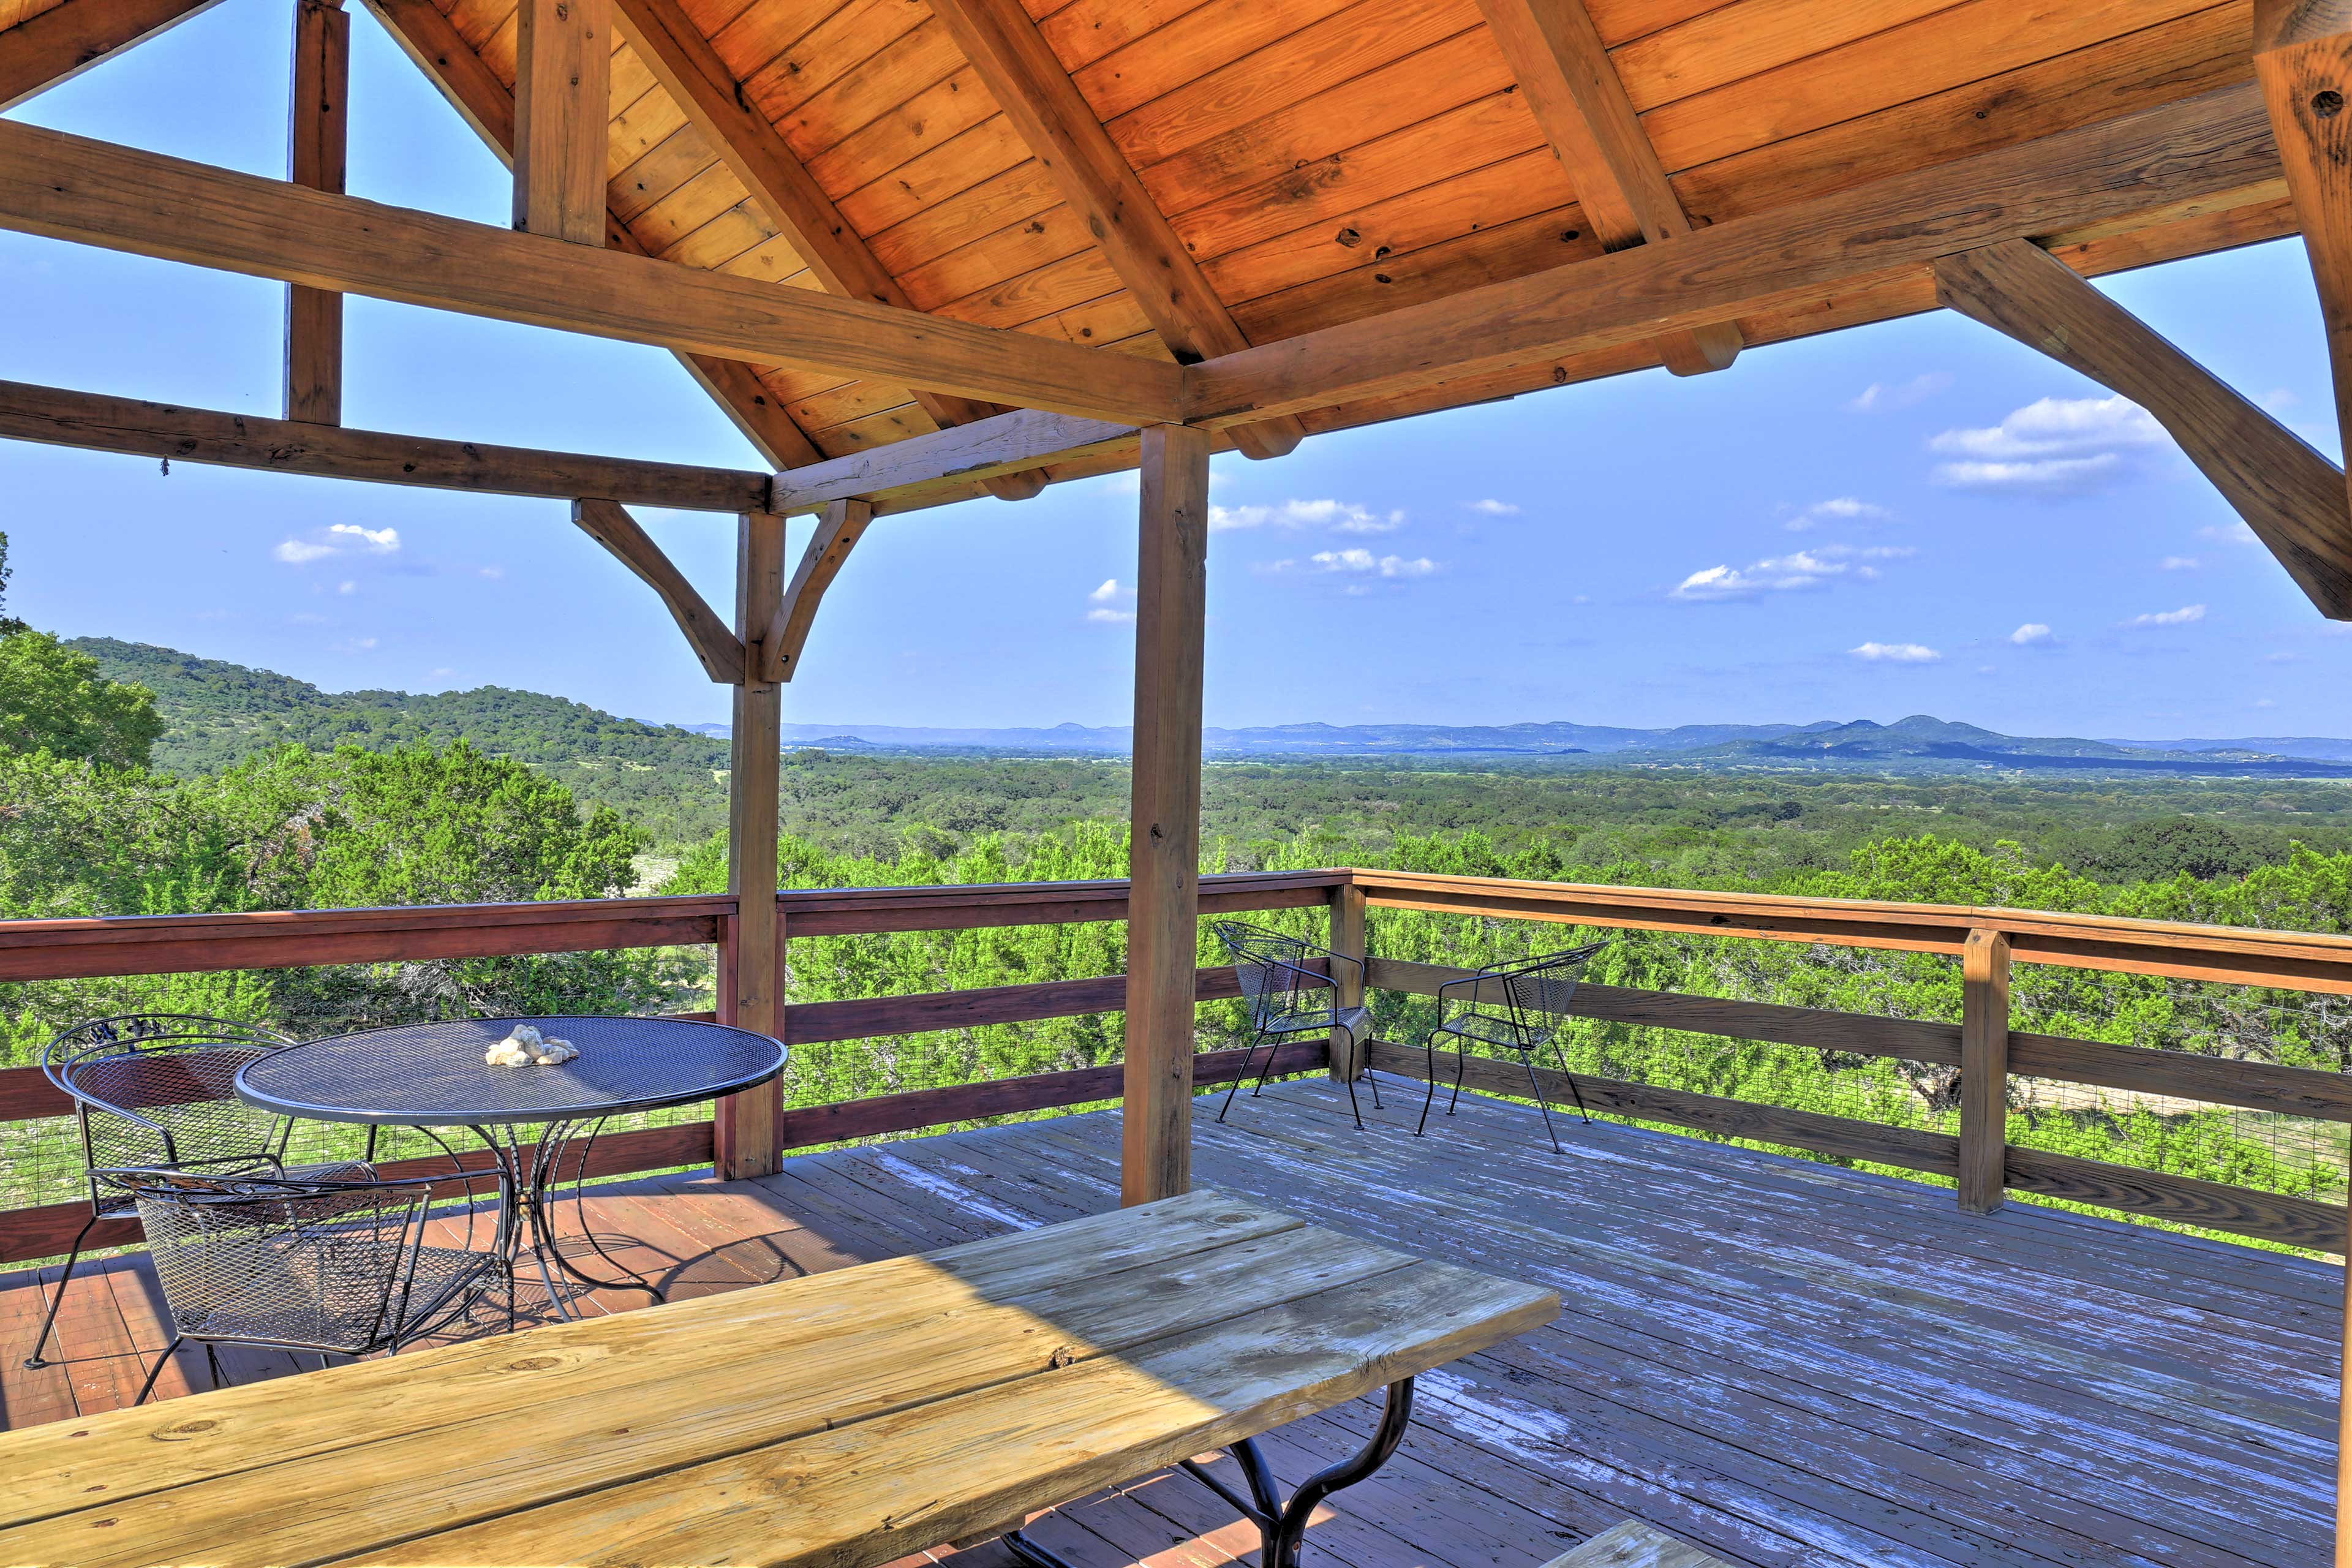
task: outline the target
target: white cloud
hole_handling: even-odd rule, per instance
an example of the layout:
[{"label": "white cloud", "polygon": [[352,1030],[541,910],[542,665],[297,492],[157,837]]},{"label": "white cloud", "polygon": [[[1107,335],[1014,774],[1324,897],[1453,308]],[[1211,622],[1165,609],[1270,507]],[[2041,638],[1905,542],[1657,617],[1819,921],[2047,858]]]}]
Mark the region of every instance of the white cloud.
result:
[{"label": "white cloud", "polygon": [[1116,577],[1107,579],[1087,595],[1090,608],[1086,612],[1085,620],[1096,624],[1130,624],[1137,618],[1134,609],[1135,589],[1122,585]]},{"label": "white cloud", "polygon": [[2127,627],[2154,627],[2181,626],[2200,622],[2206,617],[2207,606],[2201,603],[2167,612],[2142,614],[2121,624]]},{"label": "white cloud", "polygon": [[1768,593],[1801,591],[1824,586],[1839,580],[1874,581],[1880,574],[1874,562],[1908,557],[1916,552],[1909,547],[1887,546],[1863,548],[1843,544],[1832,544],[1760,560],[1738,569],[1723,563],[1693,573],[1672,591],[1670,596],[1688,602],[1715,602],[1755,598]]},{"label": "white cloud", "polygon": [[2168,555],[2159,562],[2159,569],[2166,571],[2189,571],[2201,570],[2203,563],[2200,559],[2191,556]]},{"label": "white cloud", "polygon": [[2061,494],[2084,492],[2130,476],[2137,468],[2126,456],[2160,447],[2169,439],[2146,410],[2119,395],[2104,398],[2061,399],[2045,397],[2011,413],[1995,426],[1949,428],[1931,439],[1929,449],[1955,459],[1937,465],[1930,476],[1936,483],[1954,488]]},{"label": "white cloud", "polygon": [[289,538],[275,547],[272,552],[275,559],[288,564],[301,565],[337,553],[331,545],[310,543]]},{"label": "white cloud", "polygon": [[1931,372],[1916,376],[1909,381],[1892,384],[1874,383],[1845,405],[1851,412],[1872,413],[1911,406],[1948,388],[1954,381],[1949,373]]},{"label": "white cloud", "polygon": [[2262,541],[2248,524],[2242,520],[2228,524],[2206,526],[2199,531],[2199,537],[2211,542],[2261,548]]},{"label": "white cloud", "polygon": [[1801,531],[1812,529],[1826,521],[1859,522],[1865,523],[1890,521],[1895,514],[1885,507],[1846,495],[1811,504],[1785,525],[1790,531]]},{"label": "white cloud", "polygon": [[493,564],[483,566],[478,569],[479,575],[485,579],[497,580],[504,578],[504,572],[502,566]]},{"label": "white cloud", "polygon": [[2007,638],[2011,644],[2021,647],[2046,646],[2053,644],[2055,639],[2052,629],[2047,624],[2027,623],[2021,626]]},{"label": "white cloud", "polygon": [[327,531],[331,534],[353,541],[379,552],[390,552],[400,549],[400,539],[396,529],[389,527],[373,531],[360,525],[337,522]]},{"label": "white cloud", "polygon": [[1517,504],[1493,499],[1482,499],[1464,503],[1467,509],[1486,515],[1500,517],[1519,515],[1523,509]]},{"label": "white cloud", "polygon": [[2275,700],[2264,698],[2256,700],[2253,705],[2256,710],[2269,710],[2276,708],[2278,705]]},{"label": "white cloud", "polygon": [[355,594],[357,586],[356,583],[352,581],[343,581],[338,584],[337,591],[339,595],[349,595]]},{"label": "white cloud", "polygon": [[1316,552],[1310,559],[1319,570],[1358,575],[1376,575],[1385,578],[1409,578],[1429,575],[1437,570],[1437,563],[1426,557],[1408,559],[1395,554],[1376,557],[1370,551],[1360,548]]},{"label": "white cloud", "polygon": [[1903,643],[1890,644],[1873,641],[1864,643],[1850,650],[1851,654],[1865,660],[1918,664],[1940,661],[1943,656],[1937,650],[1918,643]]},{"label": "white cloud", "polygon": [[1323,528],[1340,533],[1361,535],[1389,533],[1402,526],[1406,516],[1401,510],[1380,513],[1358,503],[1320,499],[1286,500],[1274,505],[1252,504],[1232,507],[1212,504],[1209,515],[1211,531],[1229,531],[1264,528],[1291,529]]}]

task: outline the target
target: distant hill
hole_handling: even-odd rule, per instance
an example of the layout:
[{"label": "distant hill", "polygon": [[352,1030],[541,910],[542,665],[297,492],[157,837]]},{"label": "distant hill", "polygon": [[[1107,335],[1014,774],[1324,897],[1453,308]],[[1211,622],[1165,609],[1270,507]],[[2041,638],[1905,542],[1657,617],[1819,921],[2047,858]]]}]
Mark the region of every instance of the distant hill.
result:
[{"label": "distant hill", "polygon": [[[1494,726],[1385,724],[1340,726],[1314,722],[1238,729],[1210,726],[1203,732],[1204,752],[1213,756],[1351,757],[1387,755],[1602,755],[1643,750],[1683,750],[1738,740],[1776,738],[1830,724],[1687,725],[1667,730],[1641,730],[1554,721]],[[879,748],[1124,754],[1131,748],[1131,731],[1125,727],[1089,727],[1067,722],[1048,728],[969,729],[864,725],[784,725],[785,742],[803,746],[840,745],[854,740]],[[726,725],[702,725],[698,731],[724,736]]]},{"label": "distant hill", "polygon": [[1865,767],[1958,767],[2115,772],[2223,776],[2274,774],[2303,777],[2352,776],[2352,763],[2282,756],[2247,742],[2214,742],[2191,750],[2074,738],[2021,738],[1925,715],[1915,715],[1888,725],[1864,721],[1766,739],[1747,739],[1696,749],[1685,759],[1703,763],[1854,765]]}]

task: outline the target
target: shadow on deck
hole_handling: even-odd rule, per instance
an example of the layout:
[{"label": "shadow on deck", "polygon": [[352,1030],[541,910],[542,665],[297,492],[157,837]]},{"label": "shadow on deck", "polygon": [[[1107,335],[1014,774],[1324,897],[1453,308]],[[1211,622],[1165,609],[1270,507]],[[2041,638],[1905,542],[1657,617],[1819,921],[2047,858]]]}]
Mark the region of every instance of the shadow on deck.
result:
[{"label": "shadow on deck", "polygon": [[[1417,1086],[1387,1085],[1388,1108],[1360,1135],[1335,1085],[1315,1079],[1274,1086],[1220,1127],[1204,1100],[1196,1133],[1195,1178],[1383,1244],[1558,1288],[1565,1314],[1550,1328],[1425,1377],[1412,1434],[1398,1459],[1314,1527],[1310,1558],[1354,1568],[1531,1568],[1629,1515],[1738,1563],[2029,1568],[2092,1563],[2306,1568],[2330,1553],[2340,1275],[2330,1266],[2075,1215],[2023,1209],[1969,1217],[1939,1189],[1611,1124],[1564,1127],[1565,1157],[1551,1153],[1531,1109],[1479,1100],[1416,1141]],[[1118,1120],[1101,1112],[803,1157],[761,1183],[658,1177],[592,1188],[590,1221],[610,1251],[692,1296],[1057,1222],[1117,1204]],[[164,1335],[152,1273],[135,1255],[76,1278],[61,1323],[67,1364],[25,1370],[41,1305],[31,1273],[0,1276],[0,1415],[10,1426],[100,1412],[131,1398]],[[1136,1563],[1190,1568],[1255,1559],[1255,1535],[1192,1482],[1160,1475],[1063,1509],[1031,1532],[1086,1568]],[[1290,1426],[1264,1445],[1286,1483],[1347,1454],[1370,1434],[1376,1409],[1362,1403]],[[233,1381],[291,1373],[286,1355],[224,1352]],[[205,1385],[202,1356],[184,1353],[159,1386],[169,1394]],[[1010,1562],[993,1543],[957,1556],[961,1568]],[[646,1299],[615,1292],[584,1310],[626,1310]]]}]

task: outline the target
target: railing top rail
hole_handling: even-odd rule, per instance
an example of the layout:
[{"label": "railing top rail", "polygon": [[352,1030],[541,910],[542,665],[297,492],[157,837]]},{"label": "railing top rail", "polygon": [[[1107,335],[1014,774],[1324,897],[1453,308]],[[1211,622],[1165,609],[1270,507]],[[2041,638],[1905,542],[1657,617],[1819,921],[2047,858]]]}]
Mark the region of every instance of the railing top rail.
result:
[{"label": "railing top rail", "polygon": [[2352,994],[2352,936],[2199,924],[1994,907],[1958,906],[1605,885],[1570,884],[1359,868],[1349,874],[1372,904],[1440,911],[1482,913],[1621,928],[1663,930],[1957,955],[1972,929],[1994,929],[2008,934],[2017,962]]}]

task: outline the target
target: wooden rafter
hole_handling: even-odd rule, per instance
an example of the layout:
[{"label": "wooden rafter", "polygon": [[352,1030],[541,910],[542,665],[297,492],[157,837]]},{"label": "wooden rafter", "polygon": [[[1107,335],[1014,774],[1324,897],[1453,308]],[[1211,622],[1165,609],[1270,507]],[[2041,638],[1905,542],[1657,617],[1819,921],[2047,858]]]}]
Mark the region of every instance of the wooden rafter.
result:
[{"label": "wooden rafter", "polygon": [[901,493],[957,478],[981,479],[998,470],[1034,470],[1046,459],[1060,461],[1135,439],[1135,426],[1030,410],[1014,410],[976,423],[855,453],[776,476],[772,509],[789,513],[814,511],[842,500],[887,500]]},{"label": "wooden rafter", "polygon": [[2175,438],[2325,615],[2352,620],[2352,520],[2343,472],[2291,432],[2039,247],[2020,238],[1944,258],[1934,268],[1940,301],[2033,348],[2141,405]]},{"label": "wooden rafter", "polygon": [[2352,455],[2352,0],[2257,0],[2254,9],[2253,58],[2318,293],[2327,342],[2342,449]]},{"label": "wooden rafter", "polygon": [[778,605],[772,632],[763,641],[762,650],[767,661],[761,679],[789,682],[795,676],[820,604],[873,518],[873,508],[864,500],[842,500],[827,504]]},{"label": "wooden rafter", "polygon": [[219,0],[68,0],[0,34],[0,112],[11,109],[106,59],[212,7]]},{"label": "wooden rafter", "polygon": [[1635,247],[1245,351],[1192,368],[1186,380],[1190,419],[1217,426],[1387,395],[1630,342],[1748,313],[1791,308],[1843,285],[1928,267],[1937,257],[2008,238],[2048,236],[2164,210],[2272,201],[2279,180],[2279,154],[2256,90],[2246,85],[1884,179],[1789,207],[1715,225],[1665,246]]},{"label": "wooden rafter", "polygon": [[[512,164],[515,132],[514,96],[431,0],[363,0],[372,14],[501,162]],[[680,353],[679,361],[765,460],[781,468],[823,460],[824,456],[747,364],[713,356]],[[607,245],[632,254],[645,255],[628,227],[607,209]]]},{"label": "wooden rafter", "polygon": [[667,509],[733,513],[767,510],[772,481],[767,474],[390,434],[171,405],[44,386],[0,382],[0,437],[159,459],[416,487],[571,500],[585,493]]},{"label": "wooden rafter", "polygon": [[[1248,340],[1095,114],[1020,0],[934,0],[932,7],[1032,153],[1047,170],[1063,197],[1081,219],[1143,312],[1180,363],[1192,363],[1245,349]],[[1234,432],[1235,445],[1254,458],[1277,457],[1294,449],[1304,432],[1295,420],[1278,417],[1246,424]]]},{"label": "wooden rafter", "polygon": [[517,11],[517,56],[512,172],[514,227],[592,247],[604,244],[607,209],[604,165],[609,127],[612,0],[520,0]]},{"label": "wooden rafter", "polygon": [[426,307],[741,360],[825,369],[1101,417],[1143,420],[1171,416],[1182,405],[1182,371],[1137,356],[1099,353],[1037,336],[883,307],[324,193],[0,121],[0,226],[157,258]]},{"label": "wooden rafter", "polygon": [[[1544,134],[1570,177],[1588,222],[1606,251],[1679,237],[1693,229],[1582,0],[1479,0],[1480,7]],[[1679,376],[1727,368],[1743,344],[1737,324],[1722,321],[1660,337],[1655,345],[1667,368]]]},{"label": "wooden rafter", "polygon": [[[752,108],[744,89],[675,0],[616,0],[616,16],[624,37],[670,97],[716,151],[772,225],[782,234],[828,293],[910,310],[915,308],[904,290],[765,118]],[[917,390],[914,400],[942,428],[965,426],[1001,412],[993,404]],[[1003,500],[1027,499],[1042,489],[1043,478],[1009,474],[991,478],[991,490]]]},{"label": "wooden rafter", "polygon": [[[341,194],[345,187],[350,20],[338,0],[298,0],[289,113],[289,179],[307,188]],[[335,426],[341,420],[343,316],[341,294],[290,284],[287,290],[283,408],[288,420]]]},{"label": "wooden rafter", "polygon": [[582,499],[574,501],[572,521],[659,595],[712,681],[723,684],[740,684],[746,679],[746,651],[743,644],[624,506],[609,500]]}]

